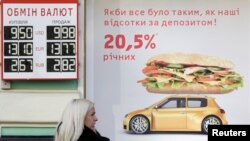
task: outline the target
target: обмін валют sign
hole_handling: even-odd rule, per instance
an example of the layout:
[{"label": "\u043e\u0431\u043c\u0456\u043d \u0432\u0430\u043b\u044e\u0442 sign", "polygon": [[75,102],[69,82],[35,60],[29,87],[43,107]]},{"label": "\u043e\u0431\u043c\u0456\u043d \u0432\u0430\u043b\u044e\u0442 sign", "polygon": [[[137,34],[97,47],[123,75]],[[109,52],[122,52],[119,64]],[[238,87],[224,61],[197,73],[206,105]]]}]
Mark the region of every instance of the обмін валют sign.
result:
[{"label": "\u043e\u0431\u043c\u0456\u043d \u0432\u0430\u043b\u044e\u0442 sign", "polygon": [[34,2],[30,0],[2,0],[2,39],[1,43],[2,45],[2,80],[33,80],[46,79],[50,80],[65,79],[78,79],[78,29],[78,0],[46,0],[39,2]]}]

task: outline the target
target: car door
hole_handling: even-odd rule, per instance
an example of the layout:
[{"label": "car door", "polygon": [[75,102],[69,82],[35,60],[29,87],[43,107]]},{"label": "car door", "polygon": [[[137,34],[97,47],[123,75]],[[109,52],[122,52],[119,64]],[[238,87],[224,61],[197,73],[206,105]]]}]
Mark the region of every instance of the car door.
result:
[{"label": "car door", "polygon": [[186,98],[169,98],[167,101],[160,105],[159,105],[153,109],[152,114],[152,130],[158,131],[162,131],[166,130],[166,131],[170,130],[186,129]]},{"label": "car door", "polygon": [[207,99],[205,98],[187,98],[187,106],[186,110],[187,116],[187,128],[191,130],[196,130],[200,129],[201,125],[201,123],[202,121],[205,116],[205,114],[204,114],[207,109],[206,106],[207,108]]}]

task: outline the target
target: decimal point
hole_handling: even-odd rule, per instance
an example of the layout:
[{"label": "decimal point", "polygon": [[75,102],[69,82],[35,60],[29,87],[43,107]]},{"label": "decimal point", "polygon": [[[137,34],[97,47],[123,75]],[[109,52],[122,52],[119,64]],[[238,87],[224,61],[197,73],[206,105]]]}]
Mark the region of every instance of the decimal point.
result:
[{"label": "decimal point", "polygon": [[128,45],[128,48],[127,46],[126,51],[129,51],[132,47],[132,45]]}]

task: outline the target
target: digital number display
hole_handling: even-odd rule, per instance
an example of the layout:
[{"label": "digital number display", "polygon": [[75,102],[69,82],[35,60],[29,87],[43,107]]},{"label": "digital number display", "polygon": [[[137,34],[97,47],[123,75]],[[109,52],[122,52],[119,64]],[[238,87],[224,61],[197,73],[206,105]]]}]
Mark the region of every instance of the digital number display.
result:
[{"label": "digital number display", "polygon": [[47,55],[50,56],[61,56],[59,55],[66,56],[72,56],[76,55],[76,46],[75,42],[47,42]]},{"label": "digital number display", "polygon": [[18,42],[20,43],[16,42],[5,42],[4,45],[4,56],[33,56],[33,42]]},{"label": "digital number display", "polygon": [[4,40],[32,40],[33,38],[33,27],[31,26],[4,26]]},{"label": "digital number display", "polygon": [[74,80],[78,79],[78,29],[78,0],[72,0],[62,1],[58,0],[40,1],[22,1],[4,0],[1,4],[1,32],[2,36],[1,41],[2,49],[1,53],[2,65],[2,73],[1,78],[4,80]]},{"label": "digital number display", "polygon": [[[7,42],[4,42],[4,56],[7,56],[4,60],[4,72],[33,72],[33,59],[31,58],[20,58],[18,57],[25,56],[33,56],[33,42],[30,42],[33,38],[33,27],[31,26],[4,26],[4,40]],[[24,40],[28,40],[29,42],[25,42]],[[7,58],[7,57],[11,57],[12,58]]]},{"label": "digital number display", "polygon": [[48,58],[47,61],[47,71],[50,72],[75,72],[76,68],[76,63],[75,58]]},{"label": "digital number display", "polygon": [[4,59],[4,71],[7,72],[33,72],[33,59],[29,58],[29,59],[24,58],[20,59],[22,58],[19,59],[14,58],[10,59]]},{"label": "digital number display", "polygon": [[59,39],[74,40],[76,37],[76,31],[75,26],[47,26],[47,40],[59,40]]}]

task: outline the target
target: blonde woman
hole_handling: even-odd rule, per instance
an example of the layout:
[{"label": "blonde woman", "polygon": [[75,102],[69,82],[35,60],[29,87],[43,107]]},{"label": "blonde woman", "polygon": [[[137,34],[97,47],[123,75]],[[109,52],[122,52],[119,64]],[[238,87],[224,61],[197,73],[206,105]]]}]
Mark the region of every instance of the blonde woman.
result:
[{"label": "blonde woman", "polygon": [[98,120],[95,113],[94,103],[88,100],[84,99],[74,99],[67,105],[62,115],[61,121],[59,123],[57,127],[57,131],[55,137],[55,141],[109,141],[109,139],[105,137],[102,137],[99,133],[95,128],[96,121]]}]

